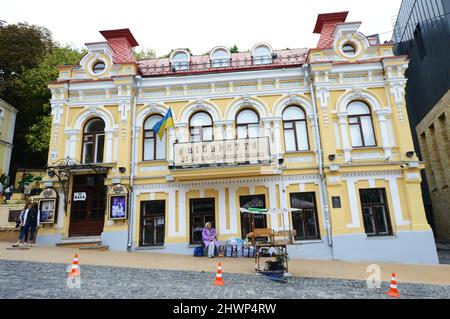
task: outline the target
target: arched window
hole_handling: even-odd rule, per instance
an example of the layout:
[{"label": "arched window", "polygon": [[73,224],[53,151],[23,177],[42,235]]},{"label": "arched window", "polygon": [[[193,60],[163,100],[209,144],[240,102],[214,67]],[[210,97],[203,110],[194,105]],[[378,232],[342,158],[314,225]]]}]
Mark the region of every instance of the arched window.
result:
[{"label": "arched window", "polygon": [[296,106],[288,106],[283,112],[283,122],[284,136],[286,152],[305,151],[309,150],[309,142],[308,138],[307,125],[305,113],[300,107]]},{"label": "arched window", "polygon": [[248,138],[252,138],[259,137],[259,123],[260,121],[259,116],[256,112],[251,109],[243,109],[237,114],[236,119],[237,138],[239,139]]},{"label": "arched window", "polygon": [[272,62],[272,50],[268,45],[262,44],[261,45],[257,45],[252,51],[253,61],[253,63],[258,65],[261,64],[271,64]]},{"label": "arched window", "polygon": [[230,55],[228,51],[222,48],[217,48],[219,49],[214,50],[211,55],[211,63],[212,67],[226,67],[230,66]]},{"label": "arched window", "polygon": [[211,116],[207,113],[202,111],[196,113],[191,117],[189,122],[190,140],[192,142],[209,141],[213,141],[213,122]]},{"label": "arched window", "polygon": [[143,140],[143,161],[162,160],[166,160],[166,134],[164,133],[162,140],[153,130],[153,126],[164,117],[160,115],[151,115],[146,119],[144,123]]},{"label": "arched window", "polygon": [[86,123],[84,127],[83,134],[82,159],[82,163],[101,163],[103,162],[105,135],[105,124],[103,120],[99,118],[93,118]]},{"label": "arched window", "polygon": [[352,146],[356,148],[361,147],[371,147],[376,146],[376,142],[372,120],[371,111],[369,106],[365,103],[361,101],[354,101],[349,104],[347,109],[348,115],[348,119],[349,123]]},{"label": "arched window", "polygon": [[178,51],[174,53],[171,59],[172,68],[176,70],[185,70],[189,69],[189,61],[190,57],[188,53],[184,51]]}]

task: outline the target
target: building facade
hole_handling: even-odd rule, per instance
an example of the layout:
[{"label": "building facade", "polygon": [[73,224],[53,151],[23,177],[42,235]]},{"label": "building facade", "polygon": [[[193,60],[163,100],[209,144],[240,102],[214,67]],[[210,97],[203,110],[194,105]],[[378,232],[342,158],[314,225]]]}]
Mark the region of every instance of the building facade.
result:
[{"label": "building facade", "polygon": [[0,175],[4,174],[7,175],[9,174],[9,170],[12,150],[13,146],[13,141],[17,110],[12,106],[0,98]]},{"label": "building facade", "polygon": [[[192,254],[192,248],[200,244],[200,232],[206,221],[213,221],[222,242],[234,237],[245,238],[249,230],[249,218],[240,208],[272,208],[271,214],[254,216],[255,227],[279,230],[294,229],[295,244],[289,247],[290,258],[386,261],[410,263],[438,263],[432,232],[425,216],[420,187],[422,165],[415,156],[404,97],[405,77],[408,62],[405,56],[394,56],[391,44],[383,45],[359,32],[360,23],[345,22],[348,12],[319,15],[314,32],[320,33],[320,41],[315,49],[273,50],[267,43],[256,44],[250,52],[230,53],[226,47],[218,46],[205,55],[195,56],[185,49],[174,50],[167,59],[136,61],[132,48],[139,45],[128,29],[101,32],[107,42],[86,44],[88,51],[78,65],[61,66],[59,80],[50,84],[53,119],[50,144],[48,175],[44,182],[47,188],[41,196],[41,209],[49,218],[37,237],[38,243],[50,245],[82,236],[98,236],[110,249],[185,254]],[[151,128],[172,109],[175,124],[160,139]],[[276,211],[291,208],[302,210],[281,214]]]},{"label": "building facade", "polygon": [[[442,154],[442,161],[438,158],[441,151],[431,149],[434,142],[446,151],[450,146],[448,142],[449,137],[441,134],[434,135],[434,130],[439,131],[438,127],[433,125],[446,124],[449,105],[448,94],[450,87],[450,65],[449,61],[450,51],[450,2],[441,0],[403,0],[393,34],[394,53],[398,55],[407,55],[410,60],[409,67],[405,74],[408,80],[406,88],[406,99],[413,137],[416,148],[422,160],[426,161],[426,178],[423,184],[423,196],[427,215],[432,225],[434,224],[435,237],[450,240],[450,212],[448,208],[450,204],[448,189],[449,181],[448,177],[450,168],[447,157]],[[425,144],[424,139],[429,139]],[[432,142],[438,137],[438,141]]]}]

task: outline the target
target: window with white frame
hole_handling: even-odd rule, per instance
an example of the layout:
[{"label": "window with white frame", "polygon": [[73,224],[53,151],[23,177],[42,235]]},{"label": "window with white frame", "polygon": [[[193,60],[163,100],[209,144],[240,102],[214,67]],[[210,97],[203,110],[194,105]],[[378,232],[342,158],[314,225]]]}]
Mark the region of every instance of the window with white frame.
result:
[{"label": "window with white frame", "polygon": [[236,119],[237,138],[240,139],[250,138],[254,138],[259,137],[259,125],[260,121],[259,116],[254,110],[250,109],[243,109],[237,114]]},{"label": "window with white frame", "polygon": [[86,123],[83,132],[82,163],[103,163],[104,148],[105,142],[105,124],[103,120],[99,118],[93,118]]},{"label": "window with white frame", "polygon": [[211,63],[212,67],[216,68],[221,67],[226,67],[230,66],[230,55],[228,51],[224,49],[218,49],[214,50],[211,56]]},{"label": "window with white frame", "polygon": [[304,151],[308,151],[310,149],[309,144],[306,119],[305,112],[300,107],[296,106],[288,106],[283,112],[283,124],[284,136],[286,152]]},{"label": "window with white frame", "polygon": [[262,64],[271,64],[272,62],[272,50],[266,45],[260,45],[255,48],[254,48],[252,53],[253,57],[253,63],[257,65]]},{"label": "window with white frame", "polygon": [[174,54],[171,61],[172,68],[176,70],[185,70],[189,69],[189,60],[190,58],[188,53],[184,51],[179,51]]},{"label": "window with white frame", "polygon": [[207,113],[202,111],[196,113],[191,117],[189,122],[190,140],[192,142],[209,141],[213,141],[213,122],[211,116]]},{"label": "window with white frame", "polygon": [[164,117],[160,115],[151,115],[146,119],[144,123],[143,140],[143,160],[145,161],[162,160],[166,159],[166,134],[165,132],[161,140],[155,131],[153,131],[154,125]]},{"label": "window with white frame", "polygon": [[354,101],[349,104],[347,109],[350,132],[352,147],[357,148],[368,147],[372,147],[376,146],[376,141],[375,137],[371,111],[369,106],[365,103],[361,101]]}]

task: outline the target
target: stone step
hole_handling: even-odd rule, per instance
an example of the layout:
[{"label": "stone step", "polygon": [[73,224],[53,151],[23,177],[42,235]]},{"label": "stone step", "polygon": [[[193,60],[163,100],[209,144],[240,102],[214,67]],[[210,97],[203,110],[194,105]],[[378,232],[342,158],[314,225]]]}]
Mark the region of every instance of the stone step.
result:
[{"label": "stone step", "polygon": [[101,246],[101,237],[99,236],[91,236],[87,237],[72,237],[64,238],[58,243],[56,243],[56,246],[63,247],[74,248],[98,246]]},{"label": "stone step", "polygon": [[82,250],[92,250],[105,251],[109,250],[109,246],[98,244],[99,245],[85,246],[80,246],[79,249]]}]

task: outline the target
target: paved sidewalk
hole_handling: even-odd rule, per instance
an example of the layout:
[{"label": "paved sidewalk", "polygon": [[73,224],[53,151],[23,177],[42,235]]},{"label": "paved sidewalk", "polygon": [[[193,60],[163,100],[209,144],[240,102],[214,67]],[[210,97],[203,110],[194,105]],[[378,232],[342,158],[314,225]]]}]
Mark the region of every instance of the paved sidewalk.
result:
[{"label": "paved sidewalk", "polygon": [[[173,270],[182,270],[212,273],[216,271],[217,263],[220,259],[223,264],[224,273],[247,274],[254,274],[254,259],[239,259],[231,258],[213,259],[144,252],[134,253],[106,251],[94,251],[57,247],[33,247],[29,250],[7,250],[12,244],[5,242],[0,242],[0,260],[12,260],[70,264],[75,254],[79,254],[79,262],[81,266],[88,265],[96,265],[118,267],[126,267],[148,269]],[[356,263],[336,261],[289,260],[289,270],[293,276],[308,278],[330,278],[360,280],[366,280],[368,276],[367,269],[368,263]],[[417,283],[441,285],[450,285],[450,265],[415,265],[379,264],[381,268],[381,281],[390,282],[391,273],[396,272],[398,283]]]},{"label": "paved sidewalk", "polygon": [[[75,288],[69,289],[66,283],[67,277],[66,272],[67,264],[56,264],[21,261],[0,260],[0,298],[37,298],[41,299],[64,298],[100,299],[144,298],[229,299],[265,299],[269,298],[280,299],[320,299],[385,299],[390,298],[385,294],[389,286],[388,282],[383,282],[380,288],[368,289],[365,281],[334,279],[294,277],[289,279],[287,284],[270,281],[265,277],[252,274],[229,274],[225,266],[223,276],[225,283],[224,287],[212,286],[215,276],[215,272],[200,272],[173,270],[163,270],[81,265],[81,279],[80,289]],[[399,283],[399,289],[402,300],[411,298],[418,299],[450,299],[450,286]]]}]

